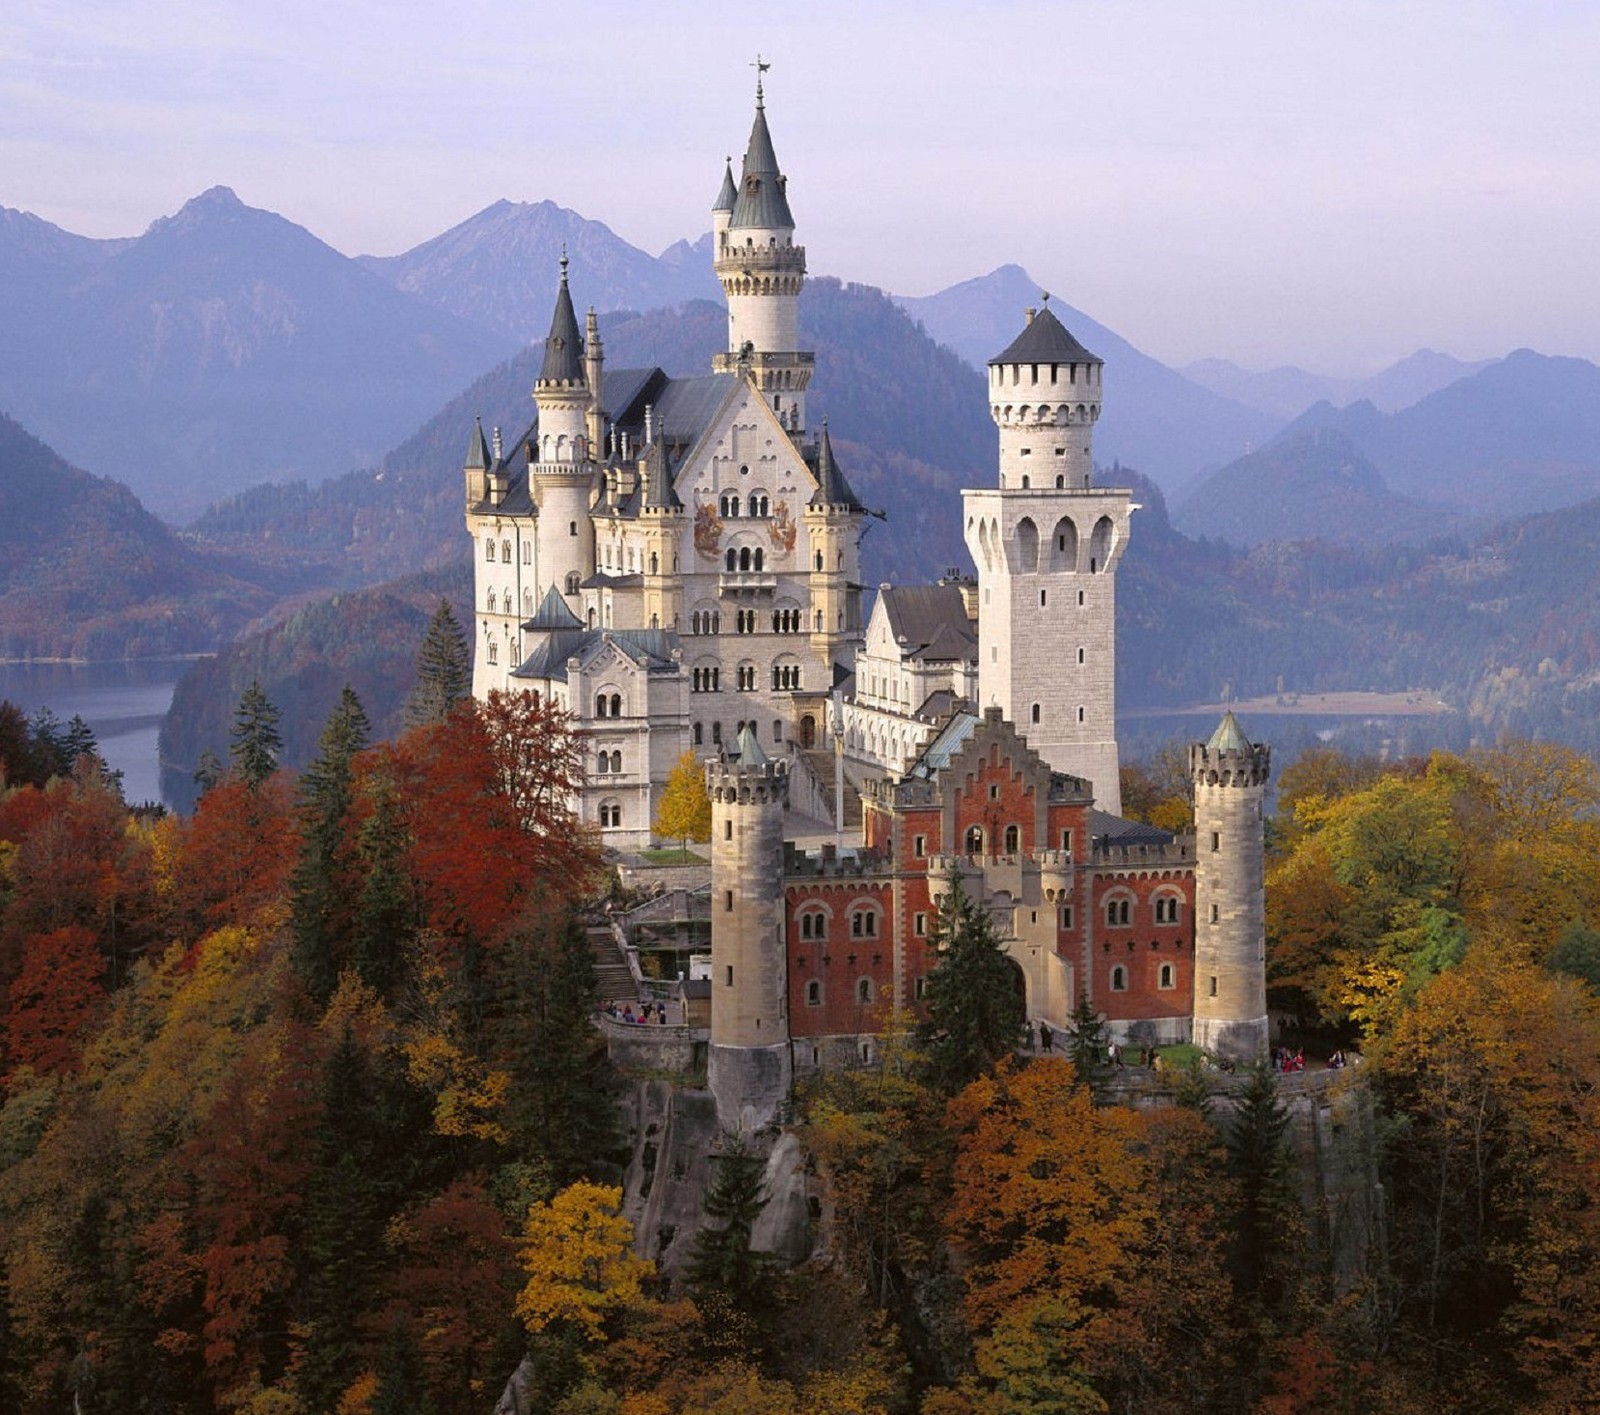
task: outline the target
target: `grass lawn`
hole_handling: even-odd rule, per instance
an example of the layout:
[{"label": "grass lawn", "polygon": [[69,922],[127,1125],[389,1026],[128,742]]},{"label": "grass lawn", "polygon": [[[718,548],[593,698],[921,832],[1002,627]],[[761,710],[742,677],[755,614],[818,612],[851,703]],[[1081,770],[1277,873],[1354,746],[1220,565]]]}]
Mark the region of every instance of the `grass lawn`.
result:
[{"label": "grass lawn", "polygon": [[684,847],[669,847],[643,850],[639,852],[641,860],[650,865],[673,865],[705,863],[705,858]]}]

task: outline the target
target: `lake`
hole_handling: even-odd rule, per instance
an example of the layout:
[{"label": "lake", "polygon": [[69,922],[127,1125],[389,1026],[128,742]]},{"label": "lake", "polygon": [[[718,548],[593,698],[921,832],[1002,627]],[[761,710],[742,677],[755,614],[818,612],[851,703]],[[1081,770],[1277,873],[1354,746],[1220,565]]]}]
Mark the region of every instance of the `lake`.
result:
[{"label": "lake", "polygon": [[170,706],[177,681],[189,665],[187,660],[141,660],[94,663],[0,663],[0,698],[15,703],[31,716],[39,708],[49,708],[64,723],[76,714],[82,716],[95,733],[103,756],[111,767],[124,773],[124,795],[129,803],[162,800],[157,737],[161,721]]}]

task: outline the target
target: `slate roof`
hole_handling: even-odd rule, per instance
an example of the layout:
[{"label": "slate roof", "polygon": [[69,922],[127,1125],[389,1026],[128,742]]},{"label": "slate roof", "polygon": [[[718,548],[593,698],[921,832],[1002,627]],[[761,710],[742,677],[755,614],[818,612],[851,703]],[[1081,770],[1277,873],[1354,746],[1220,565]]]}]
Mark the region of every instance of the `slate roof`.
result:
[{"label": "slate roof", "polygon": [[955,585],[916,585],[884,588],[881,594],[890,629],[906,658],[926,662],[956,662],[976,659],[978,647],[976,636],[967,615],[961,589]]},{"label": "slate roof", "polygon": [[721,188],[712,208],[714,212],[727,211],[731,212],[736,204],[738,192],[731,173],[731,157],[726,165]]},{"label": "slate roof", "polygon": [[1086,349],[1062,324],[1047,305],[1040,309],[1008,348],[989,361],[989,366],[1008,364],[1073,362],[1103,364],[1103,360]]},{"label": "slate roof", "polygon": [[768,764],[769,759],[759,744],[750,726],[746,724],[741,730],[738,737],[736,763],[744,767],[760,767]]},{"label": "slate roof", "polygon": [[780,173],[765,115],[763,103],[759,96],[749,143],[743,162],[741,179],[730,222],[730,228],[751,228],[767,230],[793,229],[795,224],[786,197],[785,180]]},{"label": "slate roof", "polygon": [[1172,834],[1147,824],[1113,815],[1092,807],[1087,813],[1086,822],[1091,836],[1116,846],[1135,845],[1162,845],[1170,843],[1174,838]]},{"label": "slate roof", "polygon": [[854,511],[865,511],[864,506],[860,503],[834,457],[826,420],[823,421],[820,439],[815,449],[813,471],[819,486],[809,502],[814,506],[841,506]]},{"label": "slate roof", "polygon": [[651,509],[682,509],[683,505],[674,488],[671,459],[668,453],[666,437],[658,434],[656,442],[649,450],[646,460],[646,473],[641,490],[641,507]]},{"label": "slate roof", "polygon": [[584,383],[583,344],[567,282],[566,259],[563,255],[561,279],[550,332],[546,340],[545,355],[538,381],[542,383]]},{"label": "slate roof", "polygon": [[676,668],[672,655],[677,643],[677,633],[670,630],[575,629],[555,632],[533,650],[511,676],[525,679],[567,681],[569,660],[575,659],[585,665],[608,644],[613,644],[636,663],[651,671]]},{"label": "slate roof", "polygon": [[552,584],[542,600],[533,617],[523,623],[522,628],[526,631],[563,631],[583,628],[583,623],[571,610],[556,585]]},{"label": "slate roof", "polygon": [[469,470],[487,470],[491,464],[491,455],[480,417],[475,419],[475,428],[469,444],[469,450],[465,468]]},{"label": "slate roof", "polygon": [[975,714],[963,711],[955,714],[935,735],[907,771],[907,777],[930,779],[946,768],[971,736],[979,721]]}]

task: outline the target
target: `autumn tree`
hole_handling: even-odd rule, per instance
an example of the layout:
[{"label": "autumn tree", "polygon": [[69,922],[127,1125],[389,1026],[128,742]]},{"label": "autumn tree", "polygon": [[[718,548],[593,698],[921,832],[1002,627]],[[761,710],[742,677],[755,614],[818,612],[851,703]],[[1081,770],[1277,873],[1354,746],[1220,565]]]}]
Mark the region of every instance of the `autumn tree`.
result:
[{"label": "autumn tree", "polygon": [[248,787],[257,789],[277,769],[283,748],[278,709],[271,703],[258,680],[254,680],[244,691],[236,708],[230,735],[230,755],[234,768]]},{"label": "autumn tree", "polygon": [[952,1095],[1021,1046],[1025,1019],[1020,970],[1004,953],[988,909],[968,896],[957,873],[952,872],[937,911],[931,941],[939,960],[925,982],[927,1018],[917,1031],[931,1084]]},{"label": "autumn tree", "polygon": [[634,1254],[632,1225],[621,1214],[622,1190],[580,1181],[559,1192],[551,1201],[530,1206],[519,1246],[526,1281],[516,1300],[516,1311],[530,1333],[536,1335],[556,1326],[567,1327],[588,1343],[602,1340],[608,1318],[641,1299],[643,1282],[654,1266]]},{"label": "autumn tree", "polygon": [[469,694],[471,689],[471,667],[466,638],[448,600],[441,597],[420,646],[416,665],[417,681],[406,701],[405,720],[408,728],[442,722],[458,702]]},{"label": "autumn tree", "polygon": [[1119,772],[1124,815],[1175,834],[1193,830],[1192,784],[1190,780],[1187,745],[1175,742],[1163,746],[1148,762],[1124,762]]},{"label": "autumn tree", "polygon": [[682,755],[670,774],[663,789],[653,828],[656,835],[664,839],[678,839],[685,850],[689,841],[704,842],[710,839],[712,820],[711,802],[705,786],[704,773],[693,752],[689,751]]},{"label": "autumn tree", "polygon": [[70,926],[29,937],[24,946],[21,972],[10,987],[3,1032],[3,1058],[7,1070],[25,1066],[40,1074],[56,1074],[73,1070],[89,1030],[95,1024],[103,1008],[105,963],[93,932],[81,926]]}]

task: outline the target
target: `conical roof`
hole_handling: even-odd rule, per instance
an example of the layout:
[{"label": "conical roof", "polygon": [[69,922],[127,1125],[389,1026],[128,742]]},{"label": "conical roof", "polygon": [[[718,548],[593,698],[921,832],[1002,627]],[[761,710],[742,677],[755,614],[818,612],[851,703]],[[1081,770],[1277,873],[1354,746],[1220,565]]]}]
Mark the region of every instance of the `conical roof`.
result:
[{"label": "conical roof", "polygon": [[475,427],[469,443],[469,450],[465,466],[465,470],[487,470],[491,464],[491,454],[479,416],[475,421]]},{"label": "conical roof", "polygon": [[749,143],[743,162],[741,180],[730,222],[730,228],[793,229],[794,221],[786,198],[785,181],[779,169],[764,111],[764,103],[758,88],[757,106]]},{"label": "conical roof", "polygon": [[557,631],[579,629],[583,627],[582,621],[572,612],[556,585],[552,583],[533,617],[524,623],[524,628],[536,631]]},{"label": "conical roof", "polygon": [[546,340],[545,356],[539,377],[541,383],[583,384],[585,378],[583,362],[583,344],[567,281],[567,259],[564,254],[561,261],[561,278],[550,333]]},{"label": "conical roof", "polygon": [[646,475],[642,507],[646,509],[670,510],[682,508],[682,503],[676,493],[673,483],[665,433],[663,429],[657,436],[646,457]]},{"label": "conical roof", "polygon": [[1228,709],[1207,744],[1207,750],[1215,752],[1253,752],[1253,746],[1243,732],[1233,713]]},{"label": "conical roof", "polygon": [[1103,364],[1103,360],[1086,349],[1062,324],[1046,304],[1038,311],[1008,348],[989,361],[990,366],[1007,364],[1067,362]]},{"label": "conical roof", "polygon": [[767,765],[769,759],[761,748],[751,727],[747,723],[740,731],[737,744],[738,750],[735,760],[737,765],[744,767],[759,767]]},{"label": "conical roof", "polygon": [[818,448],[815,472],[818,480],[818,488],[811,500],[812,506],[844,506],[857,511],[865,510],[834,459],[826,420],[824,420]]},{"label": "conical roof", "polygon": [[713,212],[733,211],[738,197],[738,189],[732,176],[731,167],[731,157],[728,157],[721,188],[712,208]]}]

